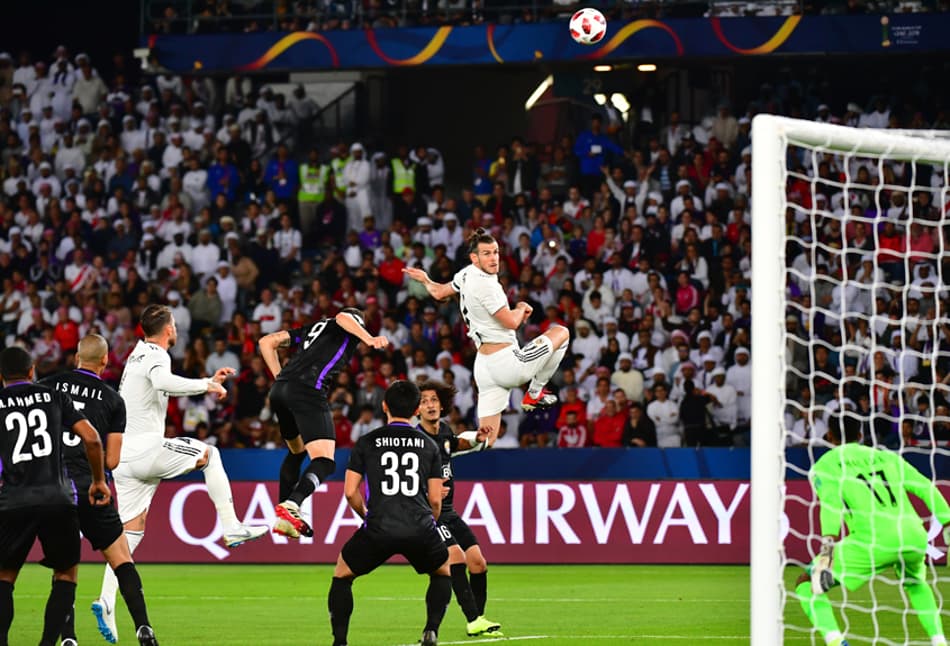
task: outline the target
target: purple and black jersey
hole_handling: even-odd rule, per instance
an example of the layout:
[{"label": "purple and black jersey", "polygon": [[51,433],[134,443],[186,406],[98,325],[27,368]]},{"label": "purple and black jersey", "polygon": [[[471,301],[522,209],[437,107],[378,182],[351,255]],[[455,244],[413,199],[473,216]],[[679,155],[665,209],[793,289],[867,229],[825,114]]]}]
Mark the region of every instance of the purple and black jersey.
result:
[{"label": "purple and black jersey", "polygon": [[454,491],[453,473],[451,463],[452,453],[458,450],[458,438],[452,431],[450,426],[444,420],[440,420],[436,436],[431,435],[419,424],[417,429],[435,441],[439,448],[441,460],[441,475],[445,485],[449,490],[447,495],[443,498],[440,519],[455,513],[453,505]]},{"label": "purple and black jersey", "polygon": [[[124,433],[126,425],[126,408],[123,399],[112,387],[105,383],[93,372],[81,369],[77,369],[56,374],[45,378],[39,382],[69,396],[74,404],[98,431],[104,448],[106,446],[108,433]],[[81,488],[86,487],[91,483],[91,471],[81,439],[67,428],[63,434],[63,457],[69,476],[77,481],[77,486]]]},{"label": "purple and black jersey", "polygon": [[361,437],[352,449],[347,469],[362,474],[367,488],[366,502],[368,511],[365,524],[368,531],[396,538],[416,536],[435,526],[431,507],[428,498],[428,479],[441,477],[442,463],[435,441],[427,434],[407,424],[395,423],[377,429]]},{"label": "purple and black jersey", "polygon": [[15,382],[0,390],[0,488],[0,511],[47,505],[75,505],[73,486],[66,476],[63,464],[63,432],[85,418],[74,406],[69,396],[44,385],[27,382]]},{"label": "purple and black jersey", "polygon": [[[356,350],[360,340],[342,328],[333,317],[315,322],[309,326],[289,330],[291,347],[298,348],[296,352],[282,369],[276,379],[278,381],[301,383],[327,396],[336,376],[349,362]],[[363,321],[358,317],[347,313],[363,327]]]}]

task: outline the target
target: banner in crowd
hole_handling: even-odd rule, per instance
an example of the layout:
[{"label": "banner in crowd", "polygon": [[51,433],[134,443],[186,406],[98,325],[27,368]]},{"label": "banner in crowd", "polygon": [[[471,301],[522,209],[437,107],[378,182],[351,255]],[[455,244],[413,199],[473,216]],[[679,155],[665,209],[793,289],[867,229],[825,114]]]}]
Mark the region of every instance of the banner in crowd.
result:
[{"label": "banner in crowd", "polygon": [[610,21],[606,38],[595,46],[580,46],[570,38],[566,20],[533,24],[456,26],[380,29],[360,29],[320,32],[279,32],[178,35],[152,35],[146,40],[160,65],[177,73],[200,72],[226,73],[274,70],[361,69],[431,65],[492,65],[514,63],[640,59],[656,60],[685,57],[727,57],[778,54],[866,54],[870,53],[948,51],[950,43],[944,36],[950,28],[950,13],[917,14],[764,17]]},{"label": "banner in crowd", "polygon": [[[472,527],[490,563],[749,563],[750,515],[749,482],[736,480],[720,481],[457,482],[456,508]],[[140,562],[334,563],[341,547],[362,521],[347,506],[340,482],[322,484],[302,508],[304,515],[313,519],[314,537],[297,541],[272,534],[231,551],[221,545],[222,530],[202,482],[168,482],[161,485],[149,511],[147,534],[134,556]],[[816,546],[817,520],[807,481],[788,482],[788,514],[783,521],[789,558],[805,562]],[[245,523],[273,525],[277,483],[236,482],[233,486],[236,509]],[[84,542],[84,560],[99,560]],[[932,557],[942,558],[942,549],[934,548]],[[931,534],[941,533],[938,524]],[[811,535],[811,546],[803,537]]]}]

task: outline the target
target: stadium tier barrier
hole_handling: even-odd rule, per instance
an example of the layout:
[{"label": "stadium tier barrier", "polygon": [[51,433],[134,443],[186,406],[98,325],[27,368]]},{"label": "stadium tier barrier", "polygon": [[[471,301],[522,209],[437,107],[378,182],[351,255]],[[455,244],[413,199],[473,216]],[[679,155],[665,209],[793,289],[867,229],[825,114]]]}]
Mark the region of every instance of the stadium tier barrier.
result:
[{"label": "stadium tier barrier", "polygon": [[[748,449],[638,449],[503,450],[456,459],[456,510],[468,521],[491,563],[748,563],[750,544],[750,497]],[[202,480],[182,479],[161,484],[149,512],[149,532],[135,554],[138,562],[331,563],[361,520],[346,506],[340,474],[345,470],[348,450],[337,451],[337,474],[301,506],[305,516],[311,518],[316,536],[297,542],[272,534],[232,551],[221,544],[222,530]],[[222,451],[232,482],[236,511],[243,522],[273,524],[277,492],[276,476],[284,451],[243,449]],[[802,560],[817,548],[805,541],[817,524],[810,488],[804,479],[788,479],[787,498],[806,503],[790,505],[783,525],[788,555]],[[933,560],[943,559],[943,543],[939,524],[931,526]],[[806,449],[789,449],[789,462],[807,462]],[[101,556],[83,543],[83,561],[101,561]],[[911,459],[920,467],[928,456],[912,454]],[[938,469],[948,465],[939,459],[934,462]],[[38,549],[30,557],[39,560]]]}]

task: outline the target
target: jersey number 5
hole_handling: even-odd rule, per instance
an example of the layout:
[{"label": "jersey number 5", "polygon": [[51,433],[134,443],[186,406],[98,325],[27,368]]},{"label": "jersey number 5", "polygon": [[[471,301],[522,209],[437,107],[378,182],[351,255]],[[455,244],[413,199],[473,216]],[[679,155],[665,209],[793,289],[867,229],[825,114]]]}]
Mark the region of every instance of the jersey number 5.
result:
[{"label": "jersey number 5", "polygon": [[[71,447],[78,446],[81,442],[81,438],[70,430],[64,430],[63,435],[63,441],[66,446]],[[84,410],[86,403],[74,400],[73,402],[74,408],[78,411]]]},{"label": "jersey number 5", "polygon": [[[18,412],[12,412],[6,416],[6,431],[18,433],[12,457],[13,464],[30,461],[34,458],[41,458],[52,454],[52,439],[47,431],[48,424],[45,411],[34,409],[25,414]],[[27,450],[25,445],[31,432],[35,440]]]},{"label": "jersey number 5", "polygon": [[386,451],[381,456],[381,463],[384,469],[385,478],[381,483],[381,494],[389,496],[396,495],[400,493],[407,497],[414,497],[419,493],[420,483],[419,472],[419,456],[414,453],[404,453],[400,455],[392,451]]}]

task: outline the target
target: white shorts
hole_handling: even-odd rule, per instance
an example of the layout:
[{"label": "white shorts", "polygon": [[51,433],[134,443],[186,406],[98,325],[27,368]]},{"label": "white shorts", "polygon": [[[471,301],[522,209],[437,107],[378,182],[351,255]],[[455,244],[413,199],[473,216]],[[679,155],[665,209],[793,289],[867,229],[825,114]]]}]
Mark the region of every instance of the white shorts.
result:
[{"label": "white shorts", "polygon": [[477,353],[474,366],[474,375],[478,391],[477,414],[480,419],[500,413],[507,408],[510,390],[532,380],[542,367],[554,353],[553,344],[548,336],[540,335],[522,348],[514,344],[489,355]]},{"label": "white shorts", "polygon": [[203,457],[208,445],[196,439],[184,437],[164,438],[153,449],[128,462],[122,461],[113,472],[120,520],[125,523],[135,518],[147,510],[160,482],[164,480],[174,478],[195,470],[197,462]]}]

